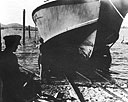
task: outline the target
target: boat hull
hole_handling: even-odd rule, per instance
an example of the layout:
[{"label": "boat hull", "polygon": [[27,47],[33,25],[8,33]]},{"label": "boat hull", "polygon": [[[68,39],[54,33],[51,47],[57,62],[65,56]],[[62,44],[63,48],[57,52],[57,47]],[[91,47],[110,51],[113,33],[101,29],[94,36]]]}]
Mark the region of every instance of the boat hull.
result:
[{"label": "boat hull", "polygon": [[[61,2],[56,1],[52,2],[54,4],[47,4],[47,3],[43,5],[36,9],[35,10],[33,13],[33,18],[38,28],[39,32],[41,36],[44,40],[45,42],[53,37],[58,35],[69,30],[77,28],[81,26],[87,25],[86,24],[86,23],[97,20],[99,15],[99,10],[100,4],[98,0],[80,0],[83,2],[78,2],[72,3],[73,0],[67,0],[67,2],[63,2],[63,1],[65,0],[61,0],[62,2]],[[49,7],[46,6],[49,5]]]},{"label": "boat hull", "polygon": [[[43,65],[44,70],[51,70],[58,73],[58,71],[63,72],[69,73],[71,72],[78,71],[83,74],[89,76],[96,78],[95,77],[95,73],[96,69],[99,69],[103,71],[108,74],[111,63],[111,55],[109,50],[111,46],[108,45],[113,44],[114,44],[118,38],[119,36],[119,32],[121,24],[123,20],[119,13],[120,12],[124,12],[124,9],[121,9],[118,3],[123,0],[113,0],[110,2],[112,0],[73,0],[76,1],[70,0],[61,0],[61,4],[59,1],[52,2],[47,4],[47,3],[34,10],[33,14],[33,19],[38,28],[39,32],[45,43],[44,44],[42,50],[41,64]],[[93,48],[93,52],[90,58],[86,59],[86,57],[82,55],[79,51],[81,44],[85,45],[81,48],[88,48],[88,46],[94,47]],[[85,44],[82,42],[89,42],[87,41],[91,41],[92,45]],[[116,6],[114,7],[113,3]],[[117,7],[117,11],[115,8],[116,7]],[[113,1],[116,1],[116,3],[114,2]]]}]

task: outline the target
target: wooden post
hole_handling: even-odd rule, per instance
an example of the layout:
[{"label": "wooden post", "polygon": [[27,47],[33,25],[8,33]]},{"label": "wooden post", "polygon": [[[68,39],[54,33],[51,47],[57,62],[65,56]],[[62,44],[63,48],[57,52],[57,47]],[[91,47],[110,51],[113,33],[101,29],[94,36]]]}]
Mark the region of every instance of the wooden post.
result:
[{"label": "wooden post", "polygon": [[28,27],[29,39],[31,39],[31,35],[30,28],[30,24]]},{"label": "wooden post", "polygon": [[25,45],[25,8],[23,11],[23,45]]},{"label": "wooden post", "polygon": [[2,51],[2,47],[1,38],[1,22],[0,24],[0,51]]}]

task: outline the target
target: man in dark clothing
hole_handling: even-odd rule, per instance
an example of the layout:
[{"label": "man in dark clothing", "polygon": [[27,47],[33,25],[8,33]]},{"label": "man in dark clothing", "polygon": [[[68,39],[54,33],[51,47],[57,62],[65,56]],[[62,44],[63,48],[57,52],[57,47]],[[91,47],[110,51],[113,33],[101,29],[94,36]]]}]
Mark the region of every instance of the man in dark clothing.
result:
[{"label": "man in dark clothing", "polygon": [[2,78],[3,82],[3,92],[2,94],[3,98],[3,102],[23,102],[23,99],[21,93],[22,88],[21,90],[23,84],[21,80],[22,80],[21,75],[21,73],[19,69],[18,61],[17,56],[12,52],[15,52],[20,44],[20,42],[21,36],[17,35],[11,35],[9,36],[5,36],[4,38],[6,47],[4,51],[0,53],[1,58],[0,59],[0,77]]}]

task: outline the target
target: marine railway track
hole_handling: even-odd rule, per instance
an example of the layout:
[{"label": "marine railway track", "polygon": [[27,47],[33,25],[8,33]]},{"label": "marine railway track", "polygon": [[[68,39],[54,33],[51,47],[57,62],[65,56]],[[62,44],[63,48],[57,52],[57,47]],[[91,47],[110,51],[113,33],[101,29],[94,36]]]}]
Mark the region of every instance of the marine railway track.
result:
[{"label": "marine railway track", "polygon": [[[102,79],[102,81],[106,82],[108,84],[102,84],[102,82],[99,82],[91,80],[90,78],[84,75],[77,71],[76,70],[75,74],[83,79],[86,83],[87,84],[79,84],[74,81],[74,79],[72,79],[71,75],[64,73],[65,80],[67,84],[70,88],[70,93],[72,97],[68,98],[63,98],[64,95],[65,94],[58,91],[56,96],[54,95],[50,95],[45,93],[45,92],[40,95],[38,93],[37,96],[29,100],[28,102],[32,102],[32,101],[34,102],[35,99],[37,100],[35,102],[89,102],[91,101],[86,101],[85,97],[84,96],[79,87],[91,87],[98,88],[108,94],[112,97],[114,97],[112,98],[118,101],[116,102],[128,102],[128,90],[125,89],[128,87],[122,87],[116,82],[114,78],[109,79],[106,75],[101,72],[97,70],[95,73],[96,74]],[[110,88],[106,85],[113,86],[112,88],[117,89],[115,90],[120,90],[122,95],[120,95],[109,89]],[[61,85],[64,86],[64,85],[65,84]],[[98,100],[97,102],[99,102]],[[106,102],[105,100],[104,102]],[[114,100],[113,102],[115,102]]]},{"label": "marine railway track", "polygon": [[[97,87],[101,89],[103,91],[104,91],[109,94],[113,97],[116,98],[116,99],[121,101],[122,102],[127,102],[127,99],[124,99],[120,96],[119,96],[113,92],[112,92],[106,88],[106,86],[101,85],[103,84],[97,83],[86,76],[77,71],[76,70],[76,74],[80,76],[84,79],[91,85],[93,86],[91,87]],[[122,88],[119,84],[118,86],[118,82],[117,84],[115,80],[111,78],[111,80],[107,78],[107,77],[103,75],[104,74],[97,71],[95,73],[102,79],[106,82],[107,82],[111,85],[113,85],[118,89],[122,91],[122,92],[126,94],[127,97],[128,95],[128,91],[126,90],[124,89],[126,88]],[[66,78],[69,83],[69,84],[75,92],[77,95],[79,102],[85,102],[85,98],[84,98],[82,93],[80,92],[79,88],[75,85],[74,81],[70,78],[71,77],[66,75],[65,77],[68,77]]]}]

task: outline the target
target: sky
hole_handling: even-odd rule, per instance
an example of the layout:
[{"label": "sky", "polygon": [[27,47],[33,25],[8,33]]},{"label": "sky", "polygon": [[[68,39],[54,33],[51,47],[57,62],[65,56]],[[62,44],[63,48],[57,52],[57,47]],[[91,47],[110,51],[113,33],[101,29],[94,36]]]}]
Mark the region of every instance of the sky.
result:
[{"label": "sky", "polygon": [[23,17],[23,9],[25,9],[26,13],[26,25],[30,25],[34,26],[34,23],[32,19],[32,11],[37,7],[43,4],[44,2],[44,0],[1,0],[0,5],[0,23],[5,24],[13,23],[17,23],[22,24],[23,20],[22,21]]},{"label": "sky", "polygon": [[[23,9],[27,10],[26,11],[26,25],[30,25],[34,26],[34,23],[32,19],[32,11],[37,7],[43,4],[44,2],[44,0],[1,0],[0,5],[0,23],[5,24],[13,23],[17,23],[22,24],[23,22]],[[127,26],[128,26],[128,16],[127,14],[127,19],[124,20],[126,21],[122,23]]]}]

